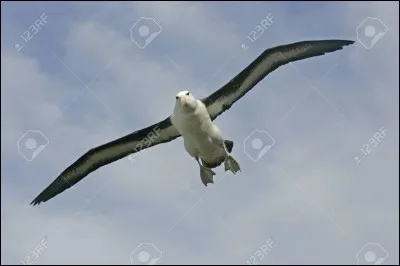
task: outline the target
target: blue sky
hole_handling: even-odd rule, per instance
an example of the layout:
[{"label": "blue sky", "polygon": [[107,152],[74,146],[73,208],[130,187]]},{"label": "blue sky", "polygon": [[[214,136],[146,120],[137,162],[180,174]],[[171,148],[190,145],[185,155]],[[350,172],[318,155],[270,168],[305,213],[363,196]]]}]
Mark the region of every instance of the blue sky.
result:
[{"label": "blue sky", "polygon": [[[356,254],[367,243],[379,243],[389,255],[376,245],[370,245],[359,253],[362,261],[369,250],[384,260],[383,264],[399,263],[398,144],[399,10],[396,2],[340,3],[217,2],[105,3],[3,3],[1,67],[2,103],[2,263],[19,264],[29,261],[35,264],[67,263],[100,264],[138,264],[138,251],[147,251],[154,259],[161,256],[149,246],[136,249],[142,242],[153,243],[163,254],[158,264],[187,263],[243,264],[253,259],[260,264],[300,264],[357,263]],[[201,182],[197,163],[184,150],[182,138],[139,153],[133,162],[123,159],[100,169],[54,199],[35,207],[28,205],[58,174],[89,149],[164,119],[172,112],[177,91],[188,90],[199,98],[205,97],[226,83],[267,48],[298,41],[333,38],[356,40],[355,44],[337,52],[284,66],[272,73],[216,121],[227,138],[234,141],[233,153],[243,171],[237,175],[225,174],[222,167],[216,170],[218,183],[206,188]],[[130,38],[130,28],[142,17],[153,18],[163,29],[145,49],[140,49]],[[32,161],[28,161],[19,153],[17,142],[29,130],[40,130],[34,135],[25,135],[46,144],[42,134],[50,141]],[[256,162],[249,157],[259,153],[244,140],[254,139],[253,130],[266,131],[275,141],[274,146]],[[270,13],[273,22],[245,52],[240,46],[248,35]],[[47,22],[18,52],[13,45],[22,41],[21,36],[44,12]],[[359,29],[372,25],[378,31],[386,26],[389,30],[370,48],[371,39],[362,32],[357,40],[357,28],[368,17],[380,20],[368,20]],[[360,150],[383,126],[386,135],[366,156]],[[274,247],[262,258],[257,252],[270,238]],[[37,256],[33,251],[44,239],[47,247]],[[26,149],[21,152],[29,158],[33,154]],[[260,139],[272,142],[263,132]]]}]

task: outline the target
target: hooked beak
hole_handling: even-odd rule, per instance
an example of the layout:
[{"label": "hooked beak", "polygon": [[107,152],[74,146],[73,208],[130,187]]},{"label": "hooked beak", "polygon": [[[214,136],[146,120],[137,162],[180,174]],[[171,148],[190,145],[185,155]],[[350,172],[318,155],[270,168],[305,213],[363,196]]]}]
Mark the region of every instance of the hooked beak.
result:
[{"label": "hooked beak", "polygon": [[183,96],[181,96],[180,99],[181,105],[185,105],[186,103],[186,98]]}]

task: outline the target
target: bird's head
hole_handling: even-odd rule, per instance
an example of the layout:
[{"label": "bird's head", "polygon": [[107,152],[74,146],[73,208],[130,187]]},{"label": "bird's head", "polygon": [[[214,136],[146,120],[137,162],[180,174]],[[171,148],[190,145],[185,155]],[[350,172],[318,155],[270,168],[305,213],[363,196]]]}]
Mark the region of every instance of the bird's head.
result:
[{"label": "bird's head", "polygon": [[197,101],[195,97],[188,91],[180,91],[176,96],[176,101],[175,106],[178,107],[182,108],[184,110],[191,110],[195,109],[197,105]]}]

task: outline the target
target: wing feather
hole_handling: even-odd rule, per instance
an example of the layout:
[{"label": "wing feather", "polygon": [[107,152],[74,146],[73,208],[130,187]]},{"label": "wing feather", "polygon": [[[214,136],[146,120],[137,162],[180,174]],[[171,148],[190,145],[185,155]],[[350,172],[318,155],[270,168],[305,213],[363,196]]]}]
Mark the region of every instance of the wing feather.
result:
[{"label": "wing feather", "polygon": [[90,173],[103,166],[118,160],[131,154],[136,153],[144,149],[163,143],[170,141],[180,136],[179,132],[175,128],[168,117],[167,119],[148,127],[134,132],[130,134],[90,150],[62,172],[56,179],[33,200],[31,204],[36,205],[49,200],[75,184],[81,180]]},{"label": "wing feather", "polygon": [[248,66],[220,89],[202,100],[206,106],[212,120],[213,120],[233,105],[238,100],[248,92],[260,81],[270,73],[281,66],[295,61],[321,55],[343,49],[343,47],[354,43],[354,41],[342,40],[320,40],[316,41],[306,41],[283,45],[272,48],[266,50]]}]

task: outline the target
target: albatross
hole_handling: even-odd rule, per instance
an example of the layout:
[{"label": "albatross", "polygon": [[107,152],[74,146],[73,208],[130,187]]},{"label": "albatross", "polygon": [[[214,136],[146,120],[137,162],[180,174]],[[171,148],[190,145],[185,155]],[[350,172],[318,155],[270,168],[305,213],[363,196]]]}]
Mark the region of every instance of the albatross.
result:
[{"label": "albatross", "polygon": [[221,131],[214,122],[217,117],[227,110],[270,73],[279,67],[292,62],[321,55],[343,49],[344,46],[351,45],[355,41],[332,39],[330,40],[318,40],[297,42],[267,49],[250,64],[226,84],[204,99],[197,99],[190,91],[181,91],[175,97],[175,106],[171,115],[157,123],[100,146],[91,149],[68,167],[46,188],[30,203],[34,206],[49,200],[77,183],[85,177],[99,168],[125,157],[156,145],[168,142],[182,136],[184,141],[184,146],[188,154],[196,160],[200,168],[200,176],[204,185],[212,183],[215,173],[212,169],[224,164],[225,171],[231,171],[234,175],[241,170],[239,164],[231,154],[234,142],[225,138]]}]

